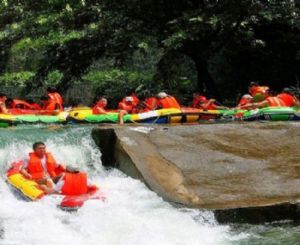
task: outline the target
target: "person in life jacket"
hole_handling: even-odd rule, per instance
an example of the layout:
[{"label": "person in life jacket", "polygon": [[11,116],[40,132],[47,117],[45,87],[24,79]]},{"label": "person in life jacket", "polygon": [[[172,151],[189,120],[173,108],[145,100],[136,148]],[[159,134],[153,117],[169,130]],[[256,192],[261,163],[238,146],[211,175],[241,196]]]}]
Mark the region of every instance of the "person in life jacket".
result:
[{"label": "person in life jacket", "polygon": [[41,110],[42,109],[40,105],[32,100],[33,99],[26,99],[26,101],[29,105],[30,103],[31,108],[34,110]]},{"label": "person in life jacket", "polygon": [[244,95],[243,95],[238,104],[238,106],[243,106],[245,105],[253,102],[253,98],[250,94],[246,94]]},{"label": "person in life jacket", "polygon": [[150,110],[155,110],[157,107],[159,103],[159,102],[158,98],[154,96],[150,96],[150,97],[145,98],[144,104],[145,103],[147,109]]},{"label": "person in life jacket", "polygon": [[62,111],[63,111],[63,109],[62,105],[55,100],[53,100],[48,96],[43,96],[40,98],[42,106],[42,110],[43,110],[45,114],[51,113],[52,114],[57,114]]},{"label": "person in life jacket", "polygon": [[7,114],[8,112],[5,102],[6,102],[7,98],[6,94],[2,93],[0,93],[0,113],[2,113]]},{"label": "person in life jacket", "polygon": [[254,102],[258,102],[262,101],[268,97],[269,86],[260,86],[258,82],[251,82],[249,85],[248,90],[249,94],[253,97],[252,101]]},{"label": "person in life jacket", "polygon": [[199,92],[195,92],[194,94],[193,92],[193,100],[192,107],[195,108],[206,110],[209,110],[228,109],[227,107],[219,105],[216,104],[216,100],[214,99],[208,99],[204,96],[202,94],[201,96]]},{"label": "person in life jacket", "polygon": [[144,90],[144,91],[140,93],[140,100],[138,104],[134,107],[133,112],[134,113],[140,113],[149,111],[154,110],[157,108],[158,104],[158,98],[152,94],[151,94],[149,90]]},{"label": "person in life jacket", "polygon": [[267,107],[285,107],[296,106],[300,106],[300,102],[289,88],[285,88],[281,93],[276,96],[270,96],[268,97],[264,100],[260,102],[253,103],[249,103],[249,104],[243,106],[242,109],[253,109]]},{"label": "person in life jacket", "polygon": [[207,102],[207,98],[204,96],[200,95],[200,93],[199,92],[195,92],[194,91],[193,96],[192,108],[198,108],[203,104]]},{"label": "person in life jacket", "polygon": [[48,87],[47,90],[47,94],[50,98],[51,100],[56,102],[57,104],[58,102],[63,109],[63,99],[61,95],[60,95],[55,87]]},{"label": "person in life jacket", "polygon": [[176,99],[172,96],[171,96],[164,92],[157,93],[158,103],[157,109],[161,109],[172,108],[180,109],[180,106]]},{"label": "person in life jacket", "polygon": [[132,99],[132,103],[133,107],[137,105],[139,102],[140,101],[136,94],[134,89],[130,89],[130,87],[126,92],[126,96],[123,98],[121,102],[124,103],[126,103],[126,99],[129,97],[133,98]]},{"label": "person in life jacket", "polygon": [[17,99],[8,98],[6,101],[6,104],[7,108],[12,109],[21,109],[30,110],[34,110],[34,108],[27,102],[23,100]]},{"label": "person in life jacket", "polygon": [[88,191],[93,190],[98,190],[98,187],[92,184],[90,180],[88,178],[86,173],[79,171],[79,169],[73,167],[67,166],[65,171],[62,175],[62,176],[57,183],[54,188],[54,193],[58,193],[66,195],[79,195],[86,194]]},{"label": "person in life jacket", "polygon": [[[106,109],[107,104],[107,100],[106,98],[101,96],[97,101],[93,107],[92,109],[92,113],[96,115],[101,114],[108,114],[114,112]],[[118,120],[119,124],[124,124],[123,116],[128,112],[124,110],[119,110],[117,111],[118,115]]]},{"label": "person in life jacket", "polygon": [[[133,107],[132,113],[138,114],[136,113],[142,113],[150,111],[155,109],[157,105],[157,103],[153,103],[153,101],[151,105],[151,102],[150,97],[146,97],[150,95],[150,93],[149,91],[145,91],[141,93],[139,97],[140,97],[140,99],[137,105]],[[152,97],[156,100],[154,101],[158,101],[158,99],[156,97]]]},{"label": "person in life jacket", "polygon": [[36,181],[39,185],[41,189],[48,193],[52,193],[54,185],[60,178],[62,173],[65,169],[63,165],[57,163],[52,154],[46,151],[46,145],[42,142],[35,142],[33,145],[33,152],[30,152],[27,158],[23,160],[23,165],[21,168],[20,173],[24,175],[27,178]]},{"label": "person in life jacket", "polygon": [[127,113],[132,113],[132,112],[134,108],[137,104],[133,104],[136,102],[134,102],[134,98],[130,96],[126,96],[128,97],[125,97],[122,101],[118,103],[118,109],[127,111]]}]

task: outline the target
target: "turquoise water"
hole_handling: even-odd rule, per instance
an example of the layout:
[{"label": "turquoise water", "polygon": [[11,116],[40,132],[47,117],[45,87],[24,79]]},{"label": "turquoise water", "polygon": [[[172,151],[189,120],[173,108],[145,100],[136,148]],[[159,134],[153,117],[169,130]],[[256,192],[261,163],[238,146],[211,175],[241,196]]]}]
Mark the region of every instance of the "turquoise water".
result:
[{"label": "turquoise water", "polygon": [[222,225],[217,223],[212,212],[203,211],[185,208],[177,208],[164,201],[138,180],[133,179],[114,169],[108,170],[102,167],[100,158],[101,154],[94,143],[90,134],[92,126],[19,126],[14,128],[0,128],[0,173],[2,177],[12,161],[26,157],[34,141],[44,141],[49,151],[53,153],[58,162],[77,166],[88,173],[92,181],[98,185],[107,198],[106,202],[95,200],[89,201],[76,213],[68,213],[57,208],[50,199],[46,198],[37,202],[25,202],[17,199],[7,185],[4,178],[0,178],[0,245],[38,244],[85,244],[106,245],[122,244],[169,245],[230,244],[300,244],[300,229],[299,225],[286,222],[262,225],[249,225],[245,224],[231,225]]},{"label": "turquoise water", "polygon": [[231,226],[231,230],[236,234],[244,233],[248,234],[248,236],[235,242],[234,244],[240,244],[245,245],[251,244],[256,245],[260,244],[271,245],[279,245],[283,244],[288,245],[300,244],[300,227],[299,223],[295,223],[287,221],[281,222],[276,222],[268,224],[260,225],[237,224]]}]

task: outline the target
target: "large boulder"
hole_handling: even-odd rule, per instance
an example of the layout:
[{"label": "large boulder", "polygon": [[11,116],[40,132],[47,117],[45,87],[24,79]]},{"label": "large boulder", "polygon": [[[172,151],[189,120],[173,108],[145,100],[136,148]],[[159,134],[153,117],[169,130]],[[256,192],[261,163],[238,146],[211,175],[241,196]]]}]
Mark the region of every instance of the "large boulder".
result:
[{"label": "large boulder", "polygon": [[298,203],[300,199],[300,161],[299,145],[300,133],[298,124],[268,123],[249,123],[247,124],[212,124],[188,126],[132,126],[128,127],[115,125],[95,128],[92,133],[93,137],[102,150],[102,160],[104,165],[115,166],[129,175],[140,179],[146,183],[149,187],[167,200],[188,206],[215,210],[219,220],[225,220],[244,217],[250,222],[269,221],[280,219],[299,219]]}]

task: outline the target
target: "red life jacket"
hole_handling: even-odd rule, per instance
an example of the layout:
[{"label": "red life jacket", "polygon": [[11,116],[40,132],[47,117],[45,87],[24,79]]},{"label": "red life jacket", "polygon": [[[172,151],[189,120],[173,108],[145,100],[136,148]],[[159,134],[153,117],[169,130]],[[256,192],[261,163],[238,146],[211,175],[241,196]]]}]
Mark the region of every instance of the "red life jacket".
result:
[{"label": "red life jacket", "polygon": [[105,111],[106,113],[107,111],[105,108],[106,104],[104,102],[100,101],[99,101],[93,106],[92,111],[92,113],[95,114],[102,114],[102,112],[98,109],[101,109]]},{"label": "red life jacket", "polygon": [[[44,170],[42,165],[41,160],[34,152],[30,152],[32,153],[29,153],[29,162],[27,170],[31,174],[33,179],[42,179],[44,176]],[[52,177],[55,177],[56,175],[55,168],[56,170],[56,162],[51,153],[46,153],[46,162],[47,170],[48,174]]]},{"label": "red life jacket", "polygon": [[63,108],[61,104],[55,101],[51,100],[50,103],[43,109],[50,111],[54,111],[58,109],[60,110],[58,111],[63,111]]},{"label": "red life jacket", "polygon": [[36,103],[31,103],[33,104],[29,104],[31,105],[32,109],[37,110],[41,110],[42,109],[40,105]]},{"label": "red life jacket", "polygon": [[12,105],[12,109],[17,109],[15,108],[22,109],[33,109],[31,105],[27,102],[23,100],[15,99],[13,99]]},{"label": "red life jacket", "polygon": [[194,108],[203,108],[201,107],[203,106],[199,105],[207,102],[207,98],[204,96],[198,95],[200,96],[198,96],[195,98],[194,98],[192,106]]},{"label": "red life jacket", "polygon": [[66,172],[64,175],[64,184],[61,191],[63,195],[79,195],[87,193],[88,189],[87,182],[87,177],[86,173],[81,172],[77,173],[70,173]]},{"label": "red life jacket", "polygon": [[266,99],[270,107],[278,107],[285,106],[285,104],[280,98],[276,97],[270,97],[272,96],[268,97],[266,98],[268,99]]},{"label": "red life jacket", "polygon": [[287,106],[289,107],[294,105],[294,97],[291,95],[287,93],[281,93],[276,96],[283,101],[286,107]]},{"label": "red life jacket", "polygon": [[269,89],[269,87],[265,86],[254,86],[250,88],[249,92],[250,94],[253,98],[253,102],[258,102],[262,101],[266,98],[268,94],[267,93]]},{"label": "red life jacket", "polygon": [[[136,106],[139,102],[139,100],[135,93],[131,93],[133,94],[128,95],[133,98],[132,104],[134,105],[132,106]],[[126,97],[124,97],[121,102],[126,103]]]},{"label": "red life jacket", "polygon": [[133,106],[136,106],[139,102],[139,100],[135,93],[133,93],[130,95],[133,99]]},{"label": "red life jacket", "polygon": [[267,90],[269,90],[269,87],[265,86],[254,86],[250,88],[249,92],[252,97],[253,97],[257,94],[259,93],[262,94],[266,94]]},{"label": "red life jacket", "polygon": [[133,103],[123,102],[119,102],[118,107],[119,109],[124,110],[125,110],[129,113],[131,113],[133,109],[134,106]]},{"label": "red life jacket", "polygon": [[155,97],[148,97],[150,98],[146,98],[145,101],[146,107],[150,110],[155,110],[158,105],[159,100]]},{"label": "red life jacket", "polygon": [[249,94],[249,96],[243,96],[240,100],[238,104],[238,106],[242,106],[252,102],[252,98]]},{"label": "red life jacket", "polygon": [[216,110],[217,109],[217,105],[213,103],[209,103],[206,107],[205,109],[208,110]]},{"label": "red life jacket", "polygon": [[54,93],[48,93],[48,95],[52,101],[55,101],[60,104],[63,105],[63,100],[61,95],[57,92],[52,92]]},{"label": "red life jacket", "polygon": [[180,105],[179,104],[173,96],[167,96],[167,97],[160,99],[159,100],[159,104],[163,109],[168,108],[175,108],[180,109]]}]

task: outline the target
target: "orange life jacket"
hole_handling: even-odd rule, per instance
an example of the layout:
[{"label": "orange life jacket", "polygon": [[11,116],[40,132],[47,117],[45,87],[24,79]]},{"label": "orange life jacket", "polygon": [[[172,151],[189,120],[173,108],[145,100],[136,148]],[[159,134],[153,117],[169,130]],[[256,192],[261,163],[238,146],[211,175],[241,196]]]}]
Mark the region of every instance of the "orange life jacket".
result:
[{"label": "orange life jacket", "polygon": [[272,96],[268,97],[266,98],[268,99],[266,99],[270,107],[278,107],[285,106],[285,104],[280,98],[276,97],[270,97]]},{"label": "orange life jacket", "polygon": [[44,109],[49,111],[53,111],[57,110],[58,107],[59,111],[63,111],[63,108],[61,104],[56,101],[52,100],[51,100],[49,104],[47,105],[46,106]]},{"label": "orange life jacket", "polygon": [[61,95],[57,92],[52,92],[54,93],[48,93],[48,97],[49,96],[51,100],[55,101],[60,104],[63,105],[63,100]]},{"label": "orange life jacket", "polygon": [[259,93],[262,94],[266,94],[267,92],[268,89],[269,91],[269,87],[265,86],[254,86],[250,88],[249,92],[252,97],[253,97],[257,94]]},{"label": "orange life jacket", "polygon": [[159,100],[159,104],[163,109],[168,108],[176,108],[180,109],[180,106],[176,99],[172,96],[167,96],[167,97],[160,99]]},{"label": "orange life jacket", "polygon": [[119,102],[118,107],[119,109],[124,110],[125,110],[129,113],[131,113],[133,109],[134,106],[133,103],[123,102]]},{"label": "orange life jacket", "polygon": [[146,107],[150,110],[155,110],[158,105],[159,100],[155,97],[153,96],[154,97],[149,97],[145,99],[145,101]]},{"label": "orange life jacket", "polygon": [[[44,176],[44,170],[42,165],[41,160],[34,152],[30,152],[32,153],[29,153],[29,158],[28,171],[32,176],[33,179],[42,179]],[[55,177],[56,175],[55,168],[56,170],[56,162],[51,153],[46,153],[46,161],[47,171],[48,173],[51,177]]]},{"label": "orange life jacket", "polygon": [[133,106],[136,106],[139,102],[139,100],[135,93],[133,93],[130,95],[133,99]]},{"label": "orange life jacket", "polygon": [[206,107],[205,109],[208,110],[216,110],[217,109],[217,105],[214,103],[209,103]]},{"label": "orange life jacket", "polygon": [[77,173],[70,173],[66,172],[64,175],[64,184],[61,191],[63,195],[79,195],[87,193],[88,189],[87,182],[87,177],[86,173],[81,172]]},{"label": "orange life jacket", "polygon": [[291,95],[287,93],[281,93],[276,96],[283,101],[286,107],[287,106],[289,107],[294,105],[294,97]]},{"label": "orange life jacket", "polygon": [[253,102],[258,102],[262,101],[267,97],[268,93],[267,93],[269,89],[269,87],[265,86],[254,86],[250,88],[249,92],[250,94],[253,98]]},{"label": "orange life jacket", "polygon": [[15,99],[13,99],[12,107],[13,109],[17,108],[22,109],[33,109],[32,105],[31,105],[27,102],[23,100]]},{"label": "orange life jacket", "polygon": [[[139,100],[135,93],[131,93],[129,96],[133,98],[133,103],[132,101],[133,106],[136,106],[139,102]],[[124,97],[121,102],[126,103],[126,97]]]},{"label": "orange life jacket", "polygon": [[99,108],[100,108],[106,112],[105,106],[107,105],[101,101],[99,101],[93,106],[92,111],[92,113],[95,114],[102,114],[100,110],[99,112]]},{"label": "orange life jacket", "polygon": [[250,97],[242,97],[239,102],[238,105],[238,106],[242,106],[252,102],[252,98]]}]

